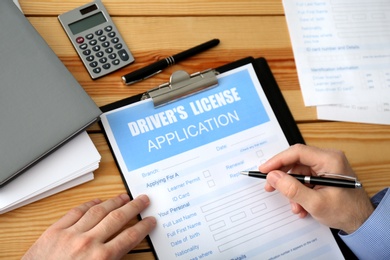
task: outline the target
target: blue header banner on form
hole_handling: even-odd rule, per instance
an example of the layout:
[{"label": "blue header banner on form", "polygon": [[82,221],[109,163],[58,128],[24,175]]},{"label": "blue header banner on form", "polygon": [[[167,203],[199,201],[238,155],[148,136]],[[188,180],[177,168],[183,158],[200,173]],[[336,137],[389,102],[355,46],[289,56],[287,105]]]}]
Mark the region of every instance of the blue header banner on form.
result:
[{"label": "blue header banner on form", "polygon": [[242,131],[269,121],[268,116],[250,77],[248,70],[242,70],[219,78],[218,86],[163,106],[154,109],[152,99],[131,105],[121,110],[107,115],[107,119],[111,127],[114,137],[129,171],[136,169],[212,142]]}]

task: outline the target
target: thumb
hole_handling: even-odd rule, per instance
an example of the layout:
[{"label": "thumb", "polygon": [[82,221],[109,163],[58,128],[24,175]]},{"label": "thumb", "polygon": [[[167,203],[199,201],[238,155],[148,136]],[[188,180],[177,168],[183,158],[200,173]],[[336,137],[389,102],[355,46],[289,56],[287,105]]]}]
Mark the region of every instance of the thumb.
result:
[{"label": "thumb", "polygon": [[305,204],[307,204],[309,200],[315,197],[315,191],[307,187],[301,183],[293,177],[281,171],[274,170],[268,173],[267,176],[267,183],[286,197],[290,200],[295,202],[301,205],[305,208]]}]

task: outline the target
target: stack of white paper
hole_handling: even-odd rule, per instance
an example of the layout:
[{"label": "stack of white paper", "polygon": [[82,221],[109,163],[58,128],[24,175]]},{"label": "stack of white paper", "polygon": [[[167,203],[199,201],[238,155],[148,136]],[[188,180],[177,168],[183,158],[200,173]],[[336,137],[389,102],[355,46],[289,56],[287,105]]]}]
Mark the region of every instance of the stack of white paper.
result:
[{"label": "stack of white paper", "polygon": [[101,157],[87,133],[83,132],[74,138],[57,150],[12,181],[0,189],[0,214],[4,213],[67,189],[91,180],[94,178],[93,171],[98,168]]},{"label": "stack of white paper", "polygon": [[306,106],[317,106],[318,117],[322,119],[383,124],[390,124],[390,32],[388,28],[390,21],[390,2],[379,0],[340,0],[336,1],[328,0],[283,0],[284,7],[294,53],[299,78],[304,100]]}]

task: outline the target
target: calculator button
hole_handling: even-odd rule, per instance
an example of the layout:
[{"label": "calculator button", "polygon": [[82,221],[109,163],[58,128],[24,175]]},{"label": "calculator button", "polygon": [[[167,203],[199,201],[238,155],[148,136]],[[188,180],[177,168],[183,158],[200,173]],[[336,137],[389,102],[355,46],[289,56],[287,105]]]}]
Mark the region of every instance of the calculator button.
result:
[{"label": "calculator button", "polygon": [[92,40],[88,43],[93,46],[97,44],[97,40]]},{"label": "calculator button", "polygon": [[116,33],[114,32],[109,32],[108,35],[111,39],[112,38],[116,36]]},{"label": "calculator button", "polygon": [[127,61],[129,58],[129,56],[127,52],[125,52],[127,51],[123,49],[119,51],[118,50],[118,54],[122,61]]},{"label": "calculator button", "polygon": [[94,67],[93,72],[97,74],[101,72],[101,68],[99,67],[96,68],[95,69]]},{"label": "calculator button", "polygon": [[112,31],[113,27],[111,26],[106,26],[105,29],[105,31],[109,32]]},{"label": "calculator button", "polygon": [[89,65],[92,67],[96,67],[98,64],[95,60],[93,63],[92,61]]},{"label": "calculator button", "polygon": [[99,36],[101,36],[103,34],[103,30],[101,29],[98,30],[94,33]]},{"label": "calculator button", "polygon": [[99,57],[99,58],[104,56],[104,52],[102,51],[100,51],[96,53],[96,56]]},{"label": "calculator button", "polygon": [[103,35],[104,36],[100,36],[99,39],[101,42],[105,41],[107,37]]},{"label": "calculator button", "polygon": [[82,45],[81,43],[80,48],[84,50],[85,49],[89,46],[85,43],[83,44]]},{"label": "calculator button", "polygon": [[109,63],[107,63],[102,66],[104,69],[109,69],[111,67]]},{"label": "calculator button", "polygon": [[80,44],[84,42],[84,38],[82,37],[77,37],[76,40],[77,43]]},{"label": "calculator button", "polygon": [[119,38],[116,37],[112,39],[111,42],[115,44],[119,42]]},{"label": "calculator button", "polygon": [[102,63],[106,63],[107,62],[107,58],[105,57],[102,58],[98,60],[100,61],[98,62]]},{"label": "calculator button", "polygon": [[95,52],[96,52],[100,50],[101,49],[99,45],[97,45],[92,48]]},{"label": "calculator button", "polygon": [[119,59],[116,59],[112,61],[112,64],[115,65],[119,65],[120,62]]},{"label": "calculator button", "polygon": [[110,43],[107,41],[105,42],[104,43],[103,41],[102,46],[105,48],[109,47]]},{"label": "calculator button", "polygon": [[107,56],[111,59],[115,59],[117,55],[114,53],[112,53]]},{"label": "calculator button", "polygon": [[122,49],[123,45],[120,43],[116,44],[114,47],[117,49]]},{"label": "calculator button", "polygon": [[86,60],[90,62],[94,60],[94,56],[91,55],[91,56],[86,57]]},{"label": "calculator button", "polygon": [[82,53],[87,56],[91,54],[91,50],[89,49],[85,50],[82,52]]},{"label": "calculator button", "polygon": [[108,53],[112,53],[113,52],[113,48],[111,47],[110,47],[105,50],[107,54]]},{"label": "calculator button", "polygon": [[93,39],[94,35],[91,33],[87,35],[86,34],[86,38],[89,40]]}]

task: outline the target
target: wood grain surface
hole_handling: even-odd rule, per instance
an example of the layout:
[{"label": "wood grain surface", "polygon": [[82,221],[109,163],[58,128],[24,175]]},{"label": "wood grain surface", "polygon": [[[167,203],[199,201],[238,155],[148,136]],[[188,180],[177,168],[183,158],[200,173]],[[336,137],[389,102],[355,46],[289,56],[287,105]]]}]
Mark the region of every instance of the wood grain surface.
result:
[{"label": "wood grain surface", "polygon": [[[390,126],[380,125],[323,121],[317,120],[315,107],[304,107],[281,0],[153,0],[103,0],[104,3],[135,58],[135,63],[98,80],[92,80],[86,71],[59,23],[57,15],[89,2],[78,0],[67,1],[55,0],[19,0],[23,10],[30,21],[92,98],[100,106],[144,91],[167,81],[174,70],[183,69],[190,73],[218,66],[248,56],[265,57],[268,61],[276,79],[307,144],[329,148],[335,148],[344,151],[367,191],[371,195],[390,185]],[[87,129],[102,158],[99,169],[95,172],[95,180],[7,213],[0,216],[0,259],[19,259],[45,229],[66,213],[69,209],[94,198],[107,199],[121,193],[126,192],[112,155],[99,126],[96,124]],[[149,79],[130,86],[122,85],[121,76],[157,60],[197,45],[213,38],[219,38],[222,42],[216,47],[182,62]],[[145,240],[123,259],[154,259],[149,244]],[[137,219],[128,224],[133,224]]]}]

